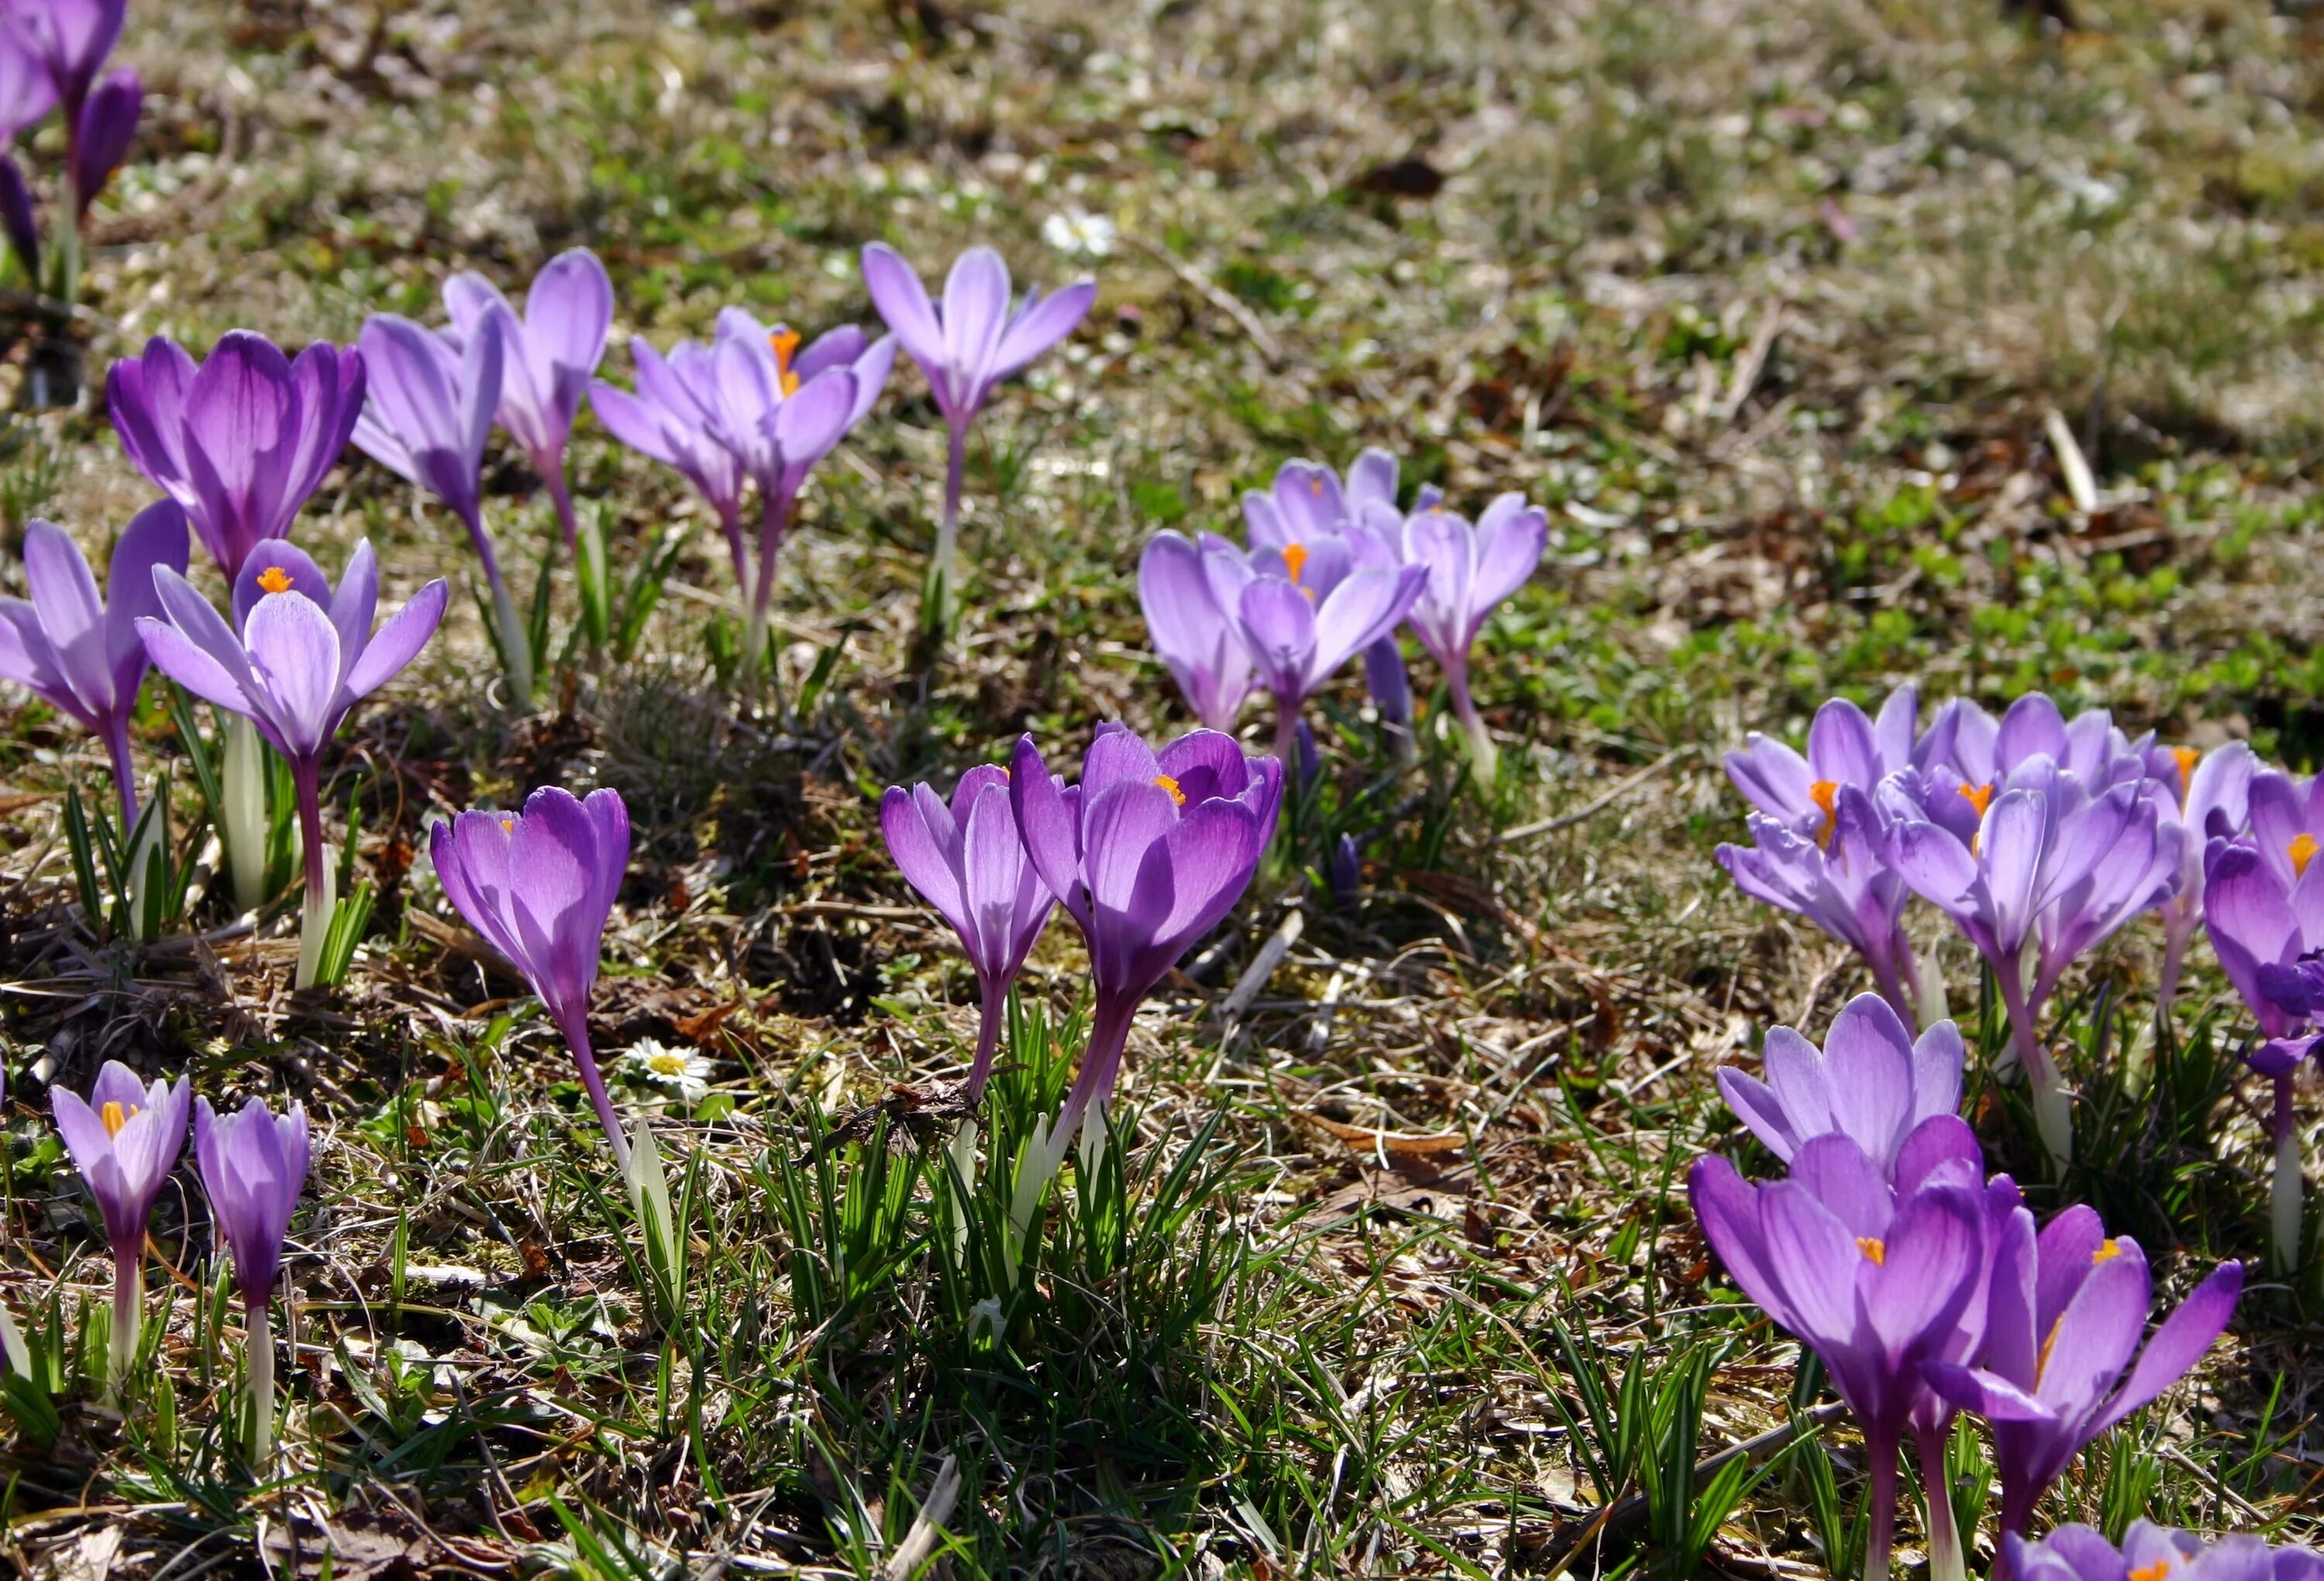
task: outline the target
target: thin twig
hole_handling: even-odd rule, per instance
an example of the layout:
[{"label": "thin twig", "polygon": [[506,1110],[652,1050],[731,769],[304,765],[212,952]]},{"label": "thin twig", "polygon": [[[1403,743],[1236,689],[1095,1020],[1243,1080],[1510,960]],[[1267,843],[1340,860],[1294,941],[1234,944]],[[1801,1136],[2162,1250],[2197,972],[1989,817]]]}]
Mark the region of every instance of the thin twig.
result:
[{"label": "thin twig", "polygon": [[1162,245],[1132,234],[1130,239],[1168,268],[1175,276],[1237,323],[1272,369],[1281,365],[1285,354],[1279,342],[1246,304],[1215,282],[1197,266]]},{"label": "thin twig", "polygon": [[1541,821],[1507,830],[1498,837],[1500,843],[1511,843],[1578,824],[1606,810],[1634,789],[1662,772],[1679,758],[1692,754],[1692,747],[1674,748],[1648,766],[1636,771],[1581,808]]}]

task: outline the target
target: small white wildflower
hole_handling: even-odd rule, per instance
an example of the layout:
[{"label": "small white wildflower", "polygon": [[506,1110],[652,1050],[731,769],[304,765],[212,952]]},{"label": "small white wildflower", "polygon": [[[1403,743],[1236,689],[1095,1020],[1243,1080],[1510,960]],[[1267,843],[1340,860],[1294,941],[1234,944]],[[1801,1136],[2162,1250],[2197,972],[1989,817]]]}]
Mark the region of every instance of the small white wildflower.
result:
[{"label": "small white wildflower", "polygon": [[715,1068],[712,1062],[697,1053],[671,1048],[653,1039],[642,1039],[622,1055],[622,1069],[631,1079],[673,1089],[680,1100],[690,1105],[706,1097]]},{"label": "small white wildflower", "polygon": [[1042,224],[1042,237],[1048,245],[1069,256],[1106,257],[1113,251],[1119,233],[1111,218],[1075,208],[1051,214]]}]

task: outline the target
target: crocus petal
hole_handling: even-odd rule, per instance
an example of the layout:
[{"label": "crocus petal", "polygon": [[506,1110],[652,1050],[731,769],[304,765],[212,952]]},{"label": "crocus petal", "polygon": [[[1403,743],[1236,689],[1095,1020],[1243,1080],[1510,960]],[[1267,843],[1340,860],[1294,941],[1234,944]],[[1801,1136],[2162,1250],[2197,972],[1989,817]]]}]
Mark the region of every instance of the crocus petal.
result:
[{"label": "crocus petal", "polygon": [[2093,1434],[2105,1431],[2159,1395],[2194,1366],[2230,1320],[2243,1284],[2243,1264],[2230,1260],[2216,1268],[2163,1322],[2145,1346],[2129,1378],[2092,1426]]},{"label": "crocus petal", "polygon": [[1072,333],[1089,310],[1096,296],[1096,285],[1093,280],[1080,280],[1044,298],[1008,324],[999,342],[989,377],[997,381],[1011,377]]},{"label": "crocus petal", "polygon": [[930,298],[918,275],[895,250],[882,243],[868,244],[862,253],[862,272],[870,297],[884,322],[924,370],[942,363],[945,358],[945,334]]},{"label": "crocus petal", "polygon": [[349,668],[343,686],[350,701],[369,695],[410,663],[439,627],[448,599],[448,584],[438,577],[427,584],[381,626]]},{"label": "crocus petal", "polygon": [[326,611],[311,601],[292,593],[264,598],[250,615],[244,633],[253,668],[263,687],[272,721],[295,755],[317,752],[336,731],[340,653],[338,636]]}]

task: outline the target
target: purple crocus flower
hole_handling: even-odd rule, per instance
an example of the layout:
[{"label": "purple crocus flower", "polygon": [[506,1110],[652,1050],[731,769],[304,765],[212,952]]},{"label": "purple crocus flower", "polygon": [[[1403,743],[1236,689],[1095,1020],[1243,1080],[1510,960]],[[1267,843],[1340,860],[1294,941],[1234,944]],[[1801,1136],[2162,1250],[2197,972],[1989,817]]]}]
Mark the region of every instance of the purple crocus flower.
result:
[{"label": "purple crocus flower", "polygon": [[2178,991],[2185,954],[2203,910],[2205,852],[2210,839],[2239,836],[2249,823],[2249,793],[2260,762],[2246,742],[2236,741],[2206,752],[2190,747],[2150,747],[2145,755],[2148,773],[2154,785],[2153,800],[2163,821],[2181,828],[2180,888],[2163,910],[2166,951],[2158,977],[2156,1016],[2166,1022]]},{"label": "purple crocus flower", "polygon": [[23,552],[30,600],[0,599],[0,677],[23,685],[104,740],[111,759],[124,840],[138,823],[139,809],[128,731],[148,661],[135,622],[160,611],[153,583],[156,567],[182,574],[189,562],[189,538],[184,514],[166,500],[149,506],[134,518],[115,544],[106,581],[110,602],[101,596],[82,551],[61,528],[37,519],[27,523]]},{"label": "purple crocus flower", "polygon": [[[522,342],[521,327],[474,334],[456,353],[447,340],[409,318],[381,313],[367,320],[358,339],[368,375],[368,398],[352,431],[357,446],[390,469],[432,492],[460,518],[481,560],[493,602],[500,648],[518,708],[529,706],[531,685],[531,641],[503,578],[494,546],[482,515],[482,469],[484,446],[501,400],[504,347]],[[506,308],[486,306],[480,321],[495,324]]]},{"label": "purple crocus flower", "polygon": [[1972,701],[1960,698],[1947,705],[1932,727],[1934,759],[1950,765],[1968,785],[1982,785],[2004,782],[2022,765],[2036,757],[2048,758],[2095,792],[2117,783],[2144,780],[2147,776],[2146,754],[2153,744],[2152,734],[2133,741],[2116,726],[2107,710],[2092,708],[2068,721],[2056,702],[2043,693],[2030,693],[2016,699],[1997,722]]},{"label": "purple crocus flower", "polygon": [[1221,604],[1204,563],[1204,550],[1176,531],[1164,530],[1149,541],[1140,559],[1138,589],[1150,639],[1199,722],[1207,728],[1231,733],[1253,684],[1253,666],[1237,616]]},{"label": "purple crocus flower", "polygon": [[2227,1535],[2207,1548],[2200,1537],[2190,1531],[2157,1526],[2142,1519],[2131,1522],[2118,1549],[2094,1527],[2074,1522],[2055,1527],[2041,1540],[2030,1541],[2015,1532],[2003,1533],[1996,1581],[2324,1581],[2324,1556],[2301,1546],[2273,1547],[2254,1535]]},{"label": "purple crocus flower", "polygon": [[310,556],[282,539],[267,539],[254,547],[234,583],[231,625],[179,573],[163,567],[153,574],[161,612],[135,622],[153,664],[195,695],[245,718],[290,766],[300,821],[307,886],[298,987],[313,983],[332,906],[331,868],[321,825],[319,797],[321,756],[356,703],[385,685],[417,656],[441,622],[449,590],[441,577],[429,583],[374,632],[379,582],[375,557],[367,539],[358,544],[336,590]]},{"label": "purple crocus flower", "polygon": [[262,1099],[253,1097],[238,1113],[216,1116],[206,1098],[194,1103],[194,1132],[199,1175],[219,1234],[227,1246],[244,1309],[247,1337],[246,1376],[251,1422],[251,1458],[263,1469],[271,1456],[274,1416],[273,1363],[269,1303],[290,1218],[306,1181],[309,1162],[309,1127],[302,1104],[293,1102],[283,1116],[274,1116]]},{"label": "purple crocus flower", "polygon": [[1878,990],[1901,1017],[1914,1016],[1917,970],[1903,916],[1912,893],[1888,862],[1886,824],[1872,796],[1854,785],[1840,784],[1828,792],[1831,805],[1828,825],[1803,833],[1784,818],[1756,812],[1747,819],[1754,845],[1720,844],[1714,856],[1748,896],[1798,915],[1859,952]]},{"label": "purple crocus flower", "polygon": [[87,1101],[60,1085],[51,1089],[53,1117],[76,1167],[98,1208],[116,1274],[107,1393],[116,1400],[137,1351],[142,1314],[142,1275],[147,1226],[153,1200],[181,1154],[187,1132],[189,1089],[184,1078],[174,1086],[158,1080],[148,1088],[125,1065],[108,1060],[101,1069]]},{"label": "purple crocus flower", "polygon": [[[1390,452],[1373,446],[1360,453],[1343,480],[1329,466],[1311,461],[1290,461],[1279,467],[1269,491],[1247,491],[1240,501],[1250,546],[1283,553],[1296,545],[1309,548],[1327,538],[1354,537],[1360,540],[1361,559],[1393,565],[1400,562],[1404,513],[1397,509],[1399,463]],[[1401,648],[1392,630],[1365,648],[1366,685],[1386,725],[1407,731],[1411,721],[1410,684]],[[1434,504],[1441,494],[1430,486],[1422,490],[1421,505]]]},{"label": "purple crocus flower", "polygon": [[[1983,1347],[1975,1368],[1941,1360],[1923,1369],[1929,1384],[1956,1403],[1984,1414],[1992,1427],[2002,1489],[2000,1530],[2023,1534],[2036,1501],[2081,1448],[2177,1382],[2200,1358],[2231,1317],[2243,1280],[2243,1264],[2230,1261],[2217,1267],[2139,1349],[2153,1289],[2145,1258],[2135,1240],[2107,1237],[2094,1209],[2078,1204],[2056,1215],[2036,1236],[2013,1236],[1996,1259]],[[2136,1355],[2127,1380],[2115,1386]]]},{"label": "purple crocus flower", "polygon": [[1915,1042],[1894,1008],[1877,994],[1864,994],[1850,1001],[1832,1020],[1821,1050],[1787,1025],[1769,1029],[1763,1052],[1765,1081],[1731,1066],[1719,1069],[1716,1081],[1729,1108],[1772,1153],[1788,1163],[1807,1142],[1832,1132],[1849,1136],[1876,1165],[1884,1179],[1892,1181],[1904,1140],[1926,1119],[1959,1110],[1965,1047],[1955,1024],[1941,1021]]},{"label": "purple crocus flower", "polygon": [[1046,297],[1032,289],[1012,308],[1010,279],[1004,261],[991,247],[973,247],[954,262],[940,306],[932,300],[914,270],[894,249],[874,242],[862,254],[862,277],[876,309],[926,376],[949,436],[945,505],[929,579],[931,615],[947,625],[956,597],[954,558],[968,429],[995,388],[1067,336],[1085,316],[1096,295],[1095,280],[1084,279]]},{"label": "purple crocus flower", "polygon": [[964,773],[948,804],[926,783],[888,788],[881,806],[881,829],[891,857],[908,882],[954,927],[978,978],[982,1007],[978,1044],[962,1096],[973,1108],[982,1096],[1004,1025],[1009,990],[1050,916],[1056,898],[1033,868],[1019,835],[1008,769],[982,764]]},{"label": "purple crocus flower", "polygon": [[2249,783],[2247,806],[2252,839],[2261,857],[2288,888],[2301,881],[2313,858],[2324,848],[2324,775],[2301,781],[2273,770],[2255,774]]},{"label": "purple crocus flower", "polygon": [[[1744,749],[1728,754],[1724,763],[1729,778],[1758,813],[1778,820],[1797,833],[1828,841],[1835,823],[1835,795],[1842,786],[1852,786],[1868,796],[1891,773],[1924,767],[1942,752],[1941,725],[1916,737],[1919,699],[1916,686],[1899,685],[1885,701],[1876,720],[1847,697],[1833,697],[1820,706],[1808,730],[1805,753],[1755,731],[1747,736]],[[1951,719],[1950,710],[1940,713],[1941,722]]]},{"label": "purple crocus flower", "polygon": [[31,188],[11,151],[17,137],[56,108],[56,87],[44,61],[16,27],[5,24],[5,9],[0,9],[0,225],[28,282],[38,282],[40,272],[40,244]]},{"label": "purple crocus flower", "polygon": [[592,1048],[587,1024],[588,1000],[599,970],[602,940],[628,860],[632,836],[625,805],[617,792],[604,787],[579,800],[558,787],[543,787],[531,793],[520,814],[484,810],[463,812],[430,831],[430,853],[443,888],[461,915],[523,976],[569,1045],[598,1118],[626,1178],[631,1150],[610,1103]]},{"label": "purple crocus flower", "polygon": [[1276,758],[1247,757],[1231,737],[1204,729],[1188,732],[1156,751],[1124,726],[1102,725],[1084,759],[1080,784],[1069,790],[1049,774],[1029,733],[1016,747],[1009,782],[1019,829],[1033,869],[1080,927],[1088,949],[1096,999],[1092,1032],[1081,1068],[1050,1140],[1060,1151],[1093,1105],[1101,1111],[1112,1089],[1136,1008],[1190,945],[1215,926],[1240,900],[1273,832],[1282,796],[1283,768]]},{"label": "purple crocus flower", "polygon": [[454,328],[446,336],[456,348],[489,327],[504,337],[497,419],[520,444],[548,490],[568,549],[575,546],[577,529],[566,474],[565,454],[572,426],[604,351],[613,310],[613,285],[600,260],[587,248],[573,248],[554,258],[536,277],[528,293],[524,314],[519,317],[495,286],[475,271],[461,271],[447,280],[442,293]]},{"label": "purple crocus flower", "polygon": [[589,399],[602,424],[621,442],[681,472],[715,511],[729,548],[738,590],[752,586],[740,510],[746,476],[737,455],[719,437],[720,401],[715,357],[710,345],[687,340],[678,343],[665,358],[641,336],[631,343],[638,391],[633,394],[600,379],[591,382]]},{"label": "purple crocus flower", "polygon": [[131,461],[184,510],[196,533],[229,582],[238,574],[253,546],[263,539],[286,538],[292,521],[341,455],[364,408],[365,363],[356,352],[319,342],[290,358],[262,336],[237,329],[224,336],[198,365],[182,347],[164,336],[152,338],[139,356],[115,361],[107,376],[107,399],[113,424]]},{"label": "purple crocus flower", "polygon": [[97,75],[118,41],[125,18],[126,0],[9,0],[0,10],[0,17],[44,67],[66,116],[69,136],[77,126]]},{"label": "purple crocus flower", "polygon": [[1401,544],[1406,567],[1425,569],[1425,587],[1410,608],[1410,626],[1445,675],[1453,710],[1467,733],[1479,785],[1489,789],[1496,777],[1497,749],[1470,694],[1469,653],[1488,616],[1530,578],[1546,547],[1546,514],[1513,492],[1496,498],[1474,525],[1436,505],[1416,512],[1405,524]]},{"label": "purple crocus flower", "polygon": [[[2061,1073],[2037,1032],[2040,1013],[2071,962],[2136,915],[2167,902],[2179,882],[2182,830],[2161,821],[2142,774],[2096,790],[2052,759],[2038,752],[2020,761],[1999,784],[1962,783],[1939,768],[1923,776],[1895,775],[1881,790],[1893,813],[1890,861],[1908,886],[1949,914],[1993,971],[2012,1027],[2018,1056],[2032,1077],[2035,1113],[2046,1147],[2061,1167],[2071,1154],[2070,1101]],[[2028,944],[2034,946],[2032,981],[2025,975]]]},{"label": "purple crocus flower", "polygon": [[[1900,1149],[1894,1188],[1852,1137],[1835,1132],[1812,1138],[1794,1153],[1790,1179],[1753,1187],[1727,1159],[1706,1155],[1692,1167],[1689,1190],[1706,1239],[1744,1292],[1818,1355],[1864,1432],[1871,1488],[1868,1502],[1872,1522],[1863,1574],[1875,1578],[1887,1575],[1896,1503],[1897,1452],[1908,1430],[1925,1447],[1947,1411],[1921,1380],[1926,1364],[1962,1351],[1964,1330],[1982,1327],[1982,1301],[1997,1218],[2016,1210],[2015,1188],[2003,1177],[1985,1188],[1974,1140],[1956,1117],[1940,1116],[1923,1123]],[[1950,1532],[1941,1491],[1932,1499],[1932,1529]]]},{"label": "purple crocus flower", "polygon": [[2212,840],[2207,852],[2203,910],[2213,948],[2227,975],[2258,1023],[2263,1041],[2245,1054],[2247,1064],[2273,1083],[2274,1170],[2271,1216],[2278,1264],[2288,1269],[2295,1262],[2301,1232],[2302,1183],[2301,1146],[2293,1110],[2293,1076],[2301,1061],[2313,1052],[2324,1033],[2324,870],[2313,859],[2316,839],[2291,819],[2301,809],[2280,776],[2262,775],[2254,781],[2255,823],[2262,832],[2255,842]]},{"label": "purple crocus flower", "polygon": [[107,74],[90,97],[81,113],[78,133],[72,153],[76,208],[71,219],[78,225],[126,156],[141,118],[143,93],[140,74],[125,67]]}]

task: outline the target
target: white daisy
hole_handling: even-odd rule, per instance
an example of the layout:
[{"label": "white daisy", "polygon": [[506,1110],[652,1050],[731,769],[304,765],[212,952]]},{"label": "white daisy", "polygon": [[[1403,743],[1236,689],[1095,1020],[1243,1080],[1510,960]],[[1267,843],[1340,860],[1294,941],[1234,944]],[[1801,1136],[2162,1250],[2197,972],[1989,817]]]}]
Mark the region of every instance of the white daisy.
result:
[{"label": "white daisy", "polygon": [[707,1092],[715,1067],[712,1061],[693,1052],[671,1048],[654,1039],[643,1039],[622,1055],[622,1070],[632,1080],[672,1089],[680,1101],[690,1105],[700,1100]]},{"label": "white daisy", "polygon": [[1042,236],[1047,244],[1069,256],[1105,257],[1113,251],[1118,236],[1117,227],[1110,218],[1078,209],[1052,213],[1042,224]]}]

